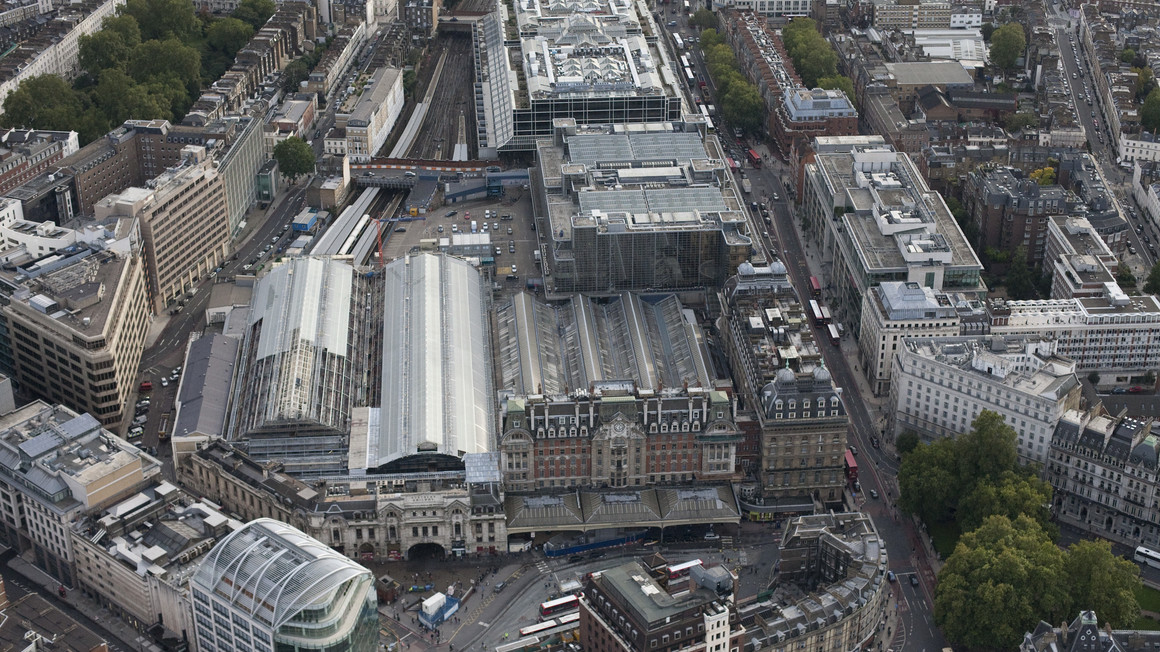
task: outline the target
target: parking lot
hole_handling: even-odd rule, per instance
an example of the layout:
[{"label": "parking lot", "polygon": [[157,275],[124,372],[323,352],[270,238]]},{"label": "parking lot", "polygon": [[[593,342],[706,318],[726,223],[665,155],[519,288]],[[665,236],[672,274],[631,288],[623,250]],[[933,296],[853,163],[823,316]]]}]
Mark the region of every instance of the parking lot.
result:
[{"label": "parking lot", "polygon": [[[533,230],[530,199],[525,191],[517,187],[508,189],[507,196],[443,206],[430,212],[424,219],[398,223],[390,237],[383,245],[384,255],[387,260],[399,258],[410,252],[422,250],[422,241],[451,237],[457,233],[470,233],[472,220],[476,221],[478,230],[482,233],[486,215],[489,211],[491,215],[486,221],[488,233],[491,237],[495,265],[491,266],[495,280],[506,290],[517,290],[524,287],[526,279],[541,277],[540,269],[534,264],[534,251],[537,244],[536,234]],[[515,266],[514,279],[508,279],[509,274],[504,270]],[[512,219],[503,219],[504,215],[510,215]]]}]

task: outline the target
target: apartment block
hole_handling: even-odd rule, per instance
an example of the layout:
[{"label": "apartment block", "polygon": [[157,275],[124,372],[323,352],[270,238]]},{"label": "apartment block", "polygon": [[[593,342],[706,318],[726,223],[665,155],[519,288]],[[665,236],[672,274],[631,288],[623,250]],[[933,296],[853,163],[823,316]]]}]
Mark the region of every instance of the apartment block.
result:
[{"label": "apartment block", "polygon": [[771,595],[738,607],[741,624],[745,627],[747,645],[776,652],[788,652],[797,649],[837,652],[874,647],[892,599],[893,586],[886,578],[887,552],[870,517],[866,514],[831,512],[827,514],[801,516],[788,521],[781,545],[780,575]]},{"label": "apartment block", "polygon": [[548,292],[606,292],[650,289],[659,291],[719,286],[748,256],[754,242],[748,224],[748,208],[726,163],[726,155],[716,136],[705,134],[702,115],[693,120],[655,125],[640,124],[581,127],[572,119],[557,120],[555,136],[538,141],[535,183],[544,212],[540,227],[547,236],[544,271]]},{"label": "apartment block", "polygon": [[134,130],[122,126],[116,128],[105,136],[87,145],[62,161],[60,171],[73,176],[77,200],[76,213],[84,216],[93,215],[96,203],[111,194],[118,193],[127,188],[144,184],[147,178],[144,174],[135,140],[136,134]]},{"label": "apartment block", "polygon": [[805,148],[812,139],[819,136],[851,136],[857,134],[858,112],[842,90],[808,89],[804,87],[787,54],[779,34],[764,19],[753,13],[738,12],[722,22],[722,34],[735,53],[739,63],[747,76],[757,87],[764,100],[767,113],[767,128],[781,152],[786,155]]},{"label": "apartment block", "polygon": [[811,0],[725,0],[724,2],[714,3],[714,8],[723,8],[730,9],[740,12],[750,12],[765,18],[780,18],[791,19],[795,17],[810,17],[813,11],[815,3]]},{"label": "apartment block", "polygon": [[151,316],[146,291],[145,261],[137,248],[130,245],[132,224],[121,224],[112,236],[125,243],[122,252],[93,245],[70,245],[64,253],[50,252],[15,261],[15,269],[0,272],[0,293],[6,297],[0,312],[0,367],[35,396],[93,415],[105,428],[119,431],[130,416],[124,409],[136,391],[137,373]]},{"label": "apartment block", "polygon": [[200,500],[161,478],[155,480],[123,500],[89,512],[72,524],[70,535],[76,558],[77,589],[138,630],[162,631],[167,639],[193,638],[194,628],[188,584],[200,561],[216,542],[244,525],[223,514],[216,506]]},{"label": "apartment block", "polygon": [[875,86],[868,90],[862,99],[865,122],[869,127],[870,132],[882,135],[890,146],[896,150],[916,157],[929,145],[931,138],[925,119],[910,120],[903,115],[896,102],[885,87]]},{"label": "apartment block", "polygon": [[1074,360],[1081,375],[1096,372],[1101,375],[1101,384],[1128,384],[1134,376],[1160,368],[1160,301],[1153,295],[1130,296],[1119,292],[1106,297],[1024,301],[992,300],[986,309],[990,318],[990,332],[998,334],[1034,334],[1057,341],[1056,353]]},{"label": "apartment block", "polygon": [[437,29],[439,16],[442,6],[442,0],[408,0],[403,8],[403,20],[411,31],[426,38],[434,38]]},{"label": "apartment block", "polygon": [[[324,97],[329,96],[334,89],[335,85],[340,83],[366,42],[368,25],[362,22],[351,25],[342,26],[333,37],[328,48],[309,76],[304,91],[312,93],[317,93]],[[322,16],[324,24],[331,22],[330,17]],[[331,3],[320,4],[320,8],[329,7]]]},{"label": "apartment block", "polygon": [[98,220],[113,217],[135,218],[138,222],[145,256],[151,309],[156,314],[172,306],[225,259],[231,246],[224,187],[221,176],[202,146],[185,146],[182,163],[151,180],[145,187],[132,187],[102,199],[93,209]]},{"label": "apartment block", "polygon": [[17,44],[7,51],[0,69],[0,112],[9,94],[18,88],[22,81],[38,76],[49,74],[71,79],[76,76],[79,51],[79,39],[100,30],[105,18],[113,15],[126,0],[87,0],[83,2],[65,4],[52,15],[45,18],[47,25],[41,25],[38,35]]},{"label": "apartment block", "polygon": [[906,338],[894,358],[890,396],[890,420],[894,436],[906,431],[914,432],[927,441],[968,432],[974,420],[983,409],[998,413],[1017,433],[1016,449],[1021,462],[1045,464],[1056,425],[1066,411],[1079,408],[1081,388],[1074,361],[1054,355],[1055,342],[1028,337],[992,336]]},{"label": "apartment block", "polygon": [[[1032,632],[1026,632],[1018,652],[1045,652],[1049,650],[1057,650],[1061,652],[1079,652],[1092,646],[1097,646],[1103,649],[1115,649],[1127,652],[1143,652],[1160,644],[1160,633],[1148,630],[1113,630],[1108,622],[1100,624],[1095,611],[1082,611],[1070,624],[1065,622],[1059,627],[1041,620]],[[1132,6],[1132,2],[1104,2],[1100,5],[1123,5]]]},{"label": "apartment block", "polygon": [[1025,177],[1020,170],[1008,166],[987,170],[977,170],[970,175],[964,193],[964,206],[981,232],[979,245],[1005,252],[1013,252],[1021,246],[1026,250],[1028,264],[1037,266],[1045,260],[1049,216],[1063,214],[1067,209],[1066,191],[1058,185],[1042,186],[1032,179]]},{"label": "apartment block", "polygon": [[1152,416],[1131,417],[1121,414],[1113,415],[1097,406],[1086,410],[1070,410],[1060,420],[1053,432],[1048,458],[1043,470],[1043,478],[1053,486],[1052,514],[1060,522],[1083,532],[1132,548],[1140,545],[1154,549],[1160,546],[1160,505],[1157,501],[1160,451],[1160,429]]},{"label": "apartment block", "polygon": [[948,3],[934,2],[900,3],[877,2],[873,4],[873,26],[880,30],[905,29],[946,29],[951,27],[952,13],[952,5]]},{"label": "apartment block", "polygon": [[583,649],[595,652],[631,652],[654,649],[669,652],[729,652],[741,644],[746,631],[738,621],[732,597],[736,577],[722,566],[696,568],[696,574],[679,587],[671,583],[662,584],[641,561],[632,561],[589,576],[580,607],[579,639]]},{"label": "apartment block", "polygon": [[5,194],[36,177],[79,149],[78,134],[73,132],[19,129],[8,129],[0,133],[0,196]]},{"label": "apartment block", "polygon": [[886,282],[908,282],[940,292],[958,293],[981,299],[986,293],[981,263],[939,193],[930,189],[911,157],[888,147],[881,136],[815,138],[813,160],[805,164],[801,211],[807,236],[819,244],[829,276],[821,281],[828,287],[824,298],[838,320],[858,336],[863,322],[862,311],[871,288]]},{"label": "apartment block", "polygon": [[860,357],[872,390],[878,396],[885,394],[890,387],[893,360],[907,337],[944,337],[960,334],[960,316],[955,304],[955,297],[912,282],[898,282],[890,281],[871,288],[864,297],[858,341]]},{"label": "apartment block", "polygon": [[1119,260],[1085,217],[1060,215],[1049,218],[1044,266],[1050,266],[1052,278],[1051,299],[1106,297],[1119,291],[1115,276],[1119,268]]},{"label": "apartment block", "polygon": [[0,540],[20,554],[29,554],[34,564],[67,586],[76,586],[75,551],[70,533],[74,523],[88,511],[105,507],[131,495],[162,471],[160,462],[103,429],[94,417],[36,400],[0,418],[0,448],[7,459],[0,468]]},{"label": "apartment block", "polygon": [[772,509],[810,511],[816,506],[841,504],[844,481],[843,465],[848,419],[840,388],[835,386],[823,360],[814,332],[780,261],[774,261],[766,268],[743,263],[718,297],[722,315],[718,323],[743,403],[748,405],[760,429],[760,469],[748,469],[761,480],[763,503],[747,509],[772,513]]},{"label": "apartment block", "polygon": [[[506,490],[527,492],[575,487],[640,487],[660,484],[725,483],[740,479],[736,466],[737,448],[741,441],[727,382],[718,380],[700,327],[688,321],[687,311],[675,295],[638,295],[626,292],[612,298],[575,295],[565,302],[548,305],[523,292],[496,308],[494,337],[503,355],[500,363],[501,470]],[[615,351],[635,350],[633,360],[616,356]]]},{"label": "apartment block", "polygon": [[[366,162],[378,154],[395,125],[402,111],[404,101],[402,80],[403,75],[401,70],[392,68],[380,68],[374,73],[369,87],[364,89],[350,114],[345,117],[346,143],[346,154],[350,156],[351,162]],[[339,115],[335,118],[340,124],[345,116]]]}]

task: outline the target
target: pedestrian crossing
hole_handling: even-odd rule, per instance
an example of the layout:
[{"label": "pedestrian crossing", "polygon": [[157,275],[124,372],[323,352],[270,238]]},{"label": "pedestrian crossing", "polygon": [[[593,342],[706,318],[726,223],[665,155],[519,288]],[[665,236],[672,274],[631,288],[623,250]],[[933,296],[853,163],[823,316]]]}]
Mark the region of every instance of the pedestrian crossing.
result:
[{"label": "pedestrian crossing", "polygon": [[551,571],[549,566],[545,560],[541,560],[536,563],[536,567],[541,574],[549,574]]}]

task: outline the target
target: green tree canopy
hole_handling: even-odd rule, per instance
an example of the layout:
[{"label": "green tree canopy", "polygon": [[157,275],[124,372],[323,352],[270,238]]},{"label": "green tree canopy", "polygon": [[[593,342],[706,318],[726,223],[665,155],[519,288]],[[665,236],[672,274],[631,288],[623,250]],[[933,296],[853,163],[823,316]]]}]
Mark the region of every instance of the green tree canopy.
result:
[{"label": "green tree canopy", "polygon": [[136,19],[132,15],[124,14],[112,16],[105,19],[102,24],[102,30],[106,30],[114,32],[120,35],[127,47],[134,48],[142,41],[141,31]]},{"label": "green tree canopy", "polygon": [[983,37],[985,42],[989,44],[996,28],[993,23],[988,22],[983,24],[981,28],[981,33]]},{"label": "green tree canopy", "polygon": [[1034,298],[1036,291],[1034,275],[1027,261],[1026,249],[1022,246],[1017,248],[1009,264],[1005,282],[1007,293],[1011,298],[1021,300]]},{"label": "green tree canopy", "polygon": [[1117,268],[1116,281],[1124,290],[1130,293],[1134,293],[1137,289],[1138,281],[1129,265],[1125,261],[1120,260]]},{"label": "green tree canopy", "polygon": [[1058,534],[1057,527],[1051,522],[1050,505],[1052,498],[1052,488],[1050,484],[1032,475],[1008,470],[997,481],[987,480],[980,481],[971,492],[962,499],[955,517],[963,532],[978,528],[986,518],[993,515],[1002,515],[1015,521],[1020,515],[1026,515],[1036,520],[1040,527],[1054,540]]},{"label": "green tree canopy", "polygon": [[174,38],[164,41],[152,40],[143,42],[134,52],[128,68],[129,75],[139,83],[146,83],[167,80],[174,80],[183,85],[189,97],[194,97],[199,93],[201,81],[200,73],[201,61],[200,53],[196,49],[187,46]]},{"label": "green tree canopy", "polygon": [[795,62],[795,67],[802,79],[803,84],[808,88],[814,88],[818,86],[819,80],[830,76],[835,76],[838,58],[833,49],[824,40],[820,45],[812,47]]},{"label": "green tree canopy", "polygon": [[101,72],[107,69],[125,70],[135,45],[131,46],[125,42],[124,37],[116,31],[107,29],[102,29],[90,35],[81,35],[78,40],[78,59],[81,70],[95,81],[100,78]]},{"label": "green tree canopy", "polygon": [[[930,524],[950,521],[954,518],[962,500],[969,496],[983,483],[1002,488],[1008,473],[1020,474],[1017,460],[1015,431],[995,412],[983,409],[974,420],[971,430],[954,438],[941,438],[929,444],[919,444],[903,458],[898,478],[901,494],[899,504],[904,510],[917,515]],[[972,499],[973,519],[977,524],[989,515],[983,508],[994,504],[986,494]],[[1010,491],[1024,490],[1014,486]],[[1049,493],[1045,502],[1050,503]]]},{"label": "green tree canopy", "polygon": [[722,110],[725,118],[730,124],[747,132],[752,133],[760,129],[764,113],[764,102],[757,90],[753,85],[743,80],[739,80],[730,84],[728,92],[722,97]]},{"label": "green tree canopy", "polygon": [[300,58],[290,62],[283,71],[282,76],[282,87],[284,92],[288,93],[297,92],[299,88],[299,84],[307,79],[310,73],[310,67]]},{"label": "green tree canopy", "polygon": [[272,17],[276,10],[276,6],[274,0],[241,0],[232,15],[233,17],[249,24],[256,30],[261,29],[271,16]]},{"label": "green tree canopy", "polygon": [[122,71],[110,68],[102,72],[98,83],[91,91],[93,100],[103,113],[106,120],[106,130],[122,124],[129,119],[170,119],[174,118],[171,104],[166,94],[152,92],[148,86],[138,84]]},{"label": "green tree canopy", "polygon": [[213,21],[206,30],[206,37],[207,45],[212,49],[232,56],[249,42],[255,31],[253,27],[247,23],[235,18],[227,17]]},{"label": "green tree canopy", "polygon": [[824,89],[842,90],[853,104],[855,100],[853,81],[848,77],[840,75],[825,76],[817,80],[817,86]]},{"label": "green tree canopy", "polygon": [[1072,598],[1070,613],[1076,613],[1081,610],[1095,610],[1102,622],[1109,623],[1116,628],[1128,628],[1135,623],[1140,614],[1140,606],[1135,596],[1135,591],[1141,584],[1138,567],[1130,561],[1119,557],[1113,553],[1109,542],[1105,540],[1082,540],[1072,545],[1068,550],[1063,574],[1068,578],[1069,594]]},{"label": "green tree canopy", "polygon": [[702,31],[699,41],[703,50],[716,45],[720,45],[724,43],[723,39],[716,28],[710,28]]},{"label": "green tree canopy", "polygon": [[1160,294],[1160,261],[1157,261],[1151,269],[1144,285],[1144,292],[1150,294]]},{"label": "green tree canopy", "polygon": [[1033,519],[1022,515],[1014,521],[1002,515],[988,517],[978,529],[963,535],[940,573],[935,595],[935,620],[949,642],[977,649],[1014,649],[1026,631],[1030,631],[1038,621],[1058,622],[1075,614],[1067,609],[1070,604],[1065,573],[1065,553],[1057,547]]},{"label": "green tree canopy", "polygon": [[16,89],[9,94],[4,105],[5,110],[0,122],[7,127],[33,127],[50,130],[68,131],[76,128],[76,118],[85,112],[87,104],[83,95],[73,90],[60,76],[48,74],[23,80]]},{"label": "green tree canopy", "polygon": [[1136,56],[1136,52],[1132,49],[1126,47],[1120,54],[1120,58],[1121,62],[1129,64],[1133,62]]},{"label": "green tree canopy", "polygon": [[1000,27],[992,34],[990,52],[992,62],[998,67],[1004,70],[1009,70],[1015,67],[1017,59],[1024,55],[1026,46],[1026,39],[1022,24],[1011,22]]},{"label": "green tree canopy", "polygon": [[295,182],[299,176],[313,172],[315,168],[315,160],[314,153],[309,144],[300,138],[293,136],[277,144],[273,151],[273,156],[277,161],[281,173]]},{"label": "green tree canopy", "polygon": [[201,34],[201,23],[196,16],[192,3],[185,0],[127,0],[120,13],[133,16],[141,30],[143,40],[158,39],[156,40],[176,39],[187,43]]},{"label": "green tree canopy", "polygon": [[1039,120],[1035,114],[1031,113],[1019,112],[1007,116],[1004,121],[1004,126],[1008,131],[1013,132],[1029,127],[1038,126]]},{"label": "green tree canopy", "polygon": [[916,432],[908,430],[898,435],[895,442],[895,446],[900,456],[904,456],[919,446],[921,440]]},{"label": "green tree canopy", "polygon": [[690,24],[705,29],[712,29],[716,30],[718,26],[718,17],[711,11],[707,9],[698,9],[689,20]]},{"label": "green tree canopy", "polygon": [[1140,113],[1142,126],[1147,130],[1154,132],[1160,130],[1160,88],[1153,88],[1144,101]]}]

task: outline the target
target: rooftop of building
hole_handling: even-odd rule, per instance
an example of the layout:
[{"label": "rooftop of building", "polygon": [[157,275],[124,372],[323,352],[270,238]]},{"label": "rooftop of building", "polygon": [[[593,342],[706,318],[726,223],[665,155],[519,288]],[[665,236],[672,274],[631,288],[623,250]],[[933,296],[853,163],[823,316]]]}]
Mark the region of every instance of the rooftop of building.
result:
[{"label": "rooftop of building", "polygon": [[372,125],[372,118],[374,113],[385,108],[387,100],[395,85],[402,75],[402,71],[395,68],[380,68],[373,74],[370,86],[363,91],[353,109],[348,119],[348,125],[357,127]]},{"label": "rooftop of building", "polygon": [[27,593],[19,598],[5,604],[0,610],[0,650],[35,650],[39,652],[94,652],[107,649],[108,642],[53,605],[37,593]]},{"label": "rooftop of building", "polygon": [[1057,424],[1052,437],[1053,445],[1069,447],[1078,454],[1082,453],[1106,462],[1144,466],[1154,471],[1160,469],[1160,424],[1151,417],[1139,418],[1108,414],[1101,405],[1087,410],[1067,410]]},{"label": "rooftop of building", "polygon": [[290,526],[271,519],[258,519],[248,523],[219,541],[205,557],[190,581],[194,588],[228,603],[256,621],[276,631],[303,611],[325,607],[335,598],[335,594],[351,582],[370,576],[370,571],[308,535]]},{"label": "rooftop of building", "polygon": [[625,292],[613,297],[590,297],[575,295],[563,302],[546,303],[523,291],[495,309],[500,390],[514,394],[558,396],[576,392],[633,391],[635,387],[676,394],[689,387],[710,388],[712,379],[704,334],[675,294],[648,295]]},{"label": "rooftop of building", "polygon": [[77,497],[72,495],[72,487],[87,487],[126,467],[139,466],[145,477],[159,470],[159,463],[133,446],[104,430],[98,421],[87,413],[79,414],[63,406],[34,401],[0,417],[0,465],[3,474],[38,493],[40,497],[63,508],[75,503]]},{"label": "rooftop of building", "polygon": [[[869,516],[861,513],[832,513],[798,517],[790,521],[782,538],[783,572],[789,570],[785,558],[786,550],[802,548],[812,549],[826,547],[806,557],[812,568],[794,569],[803,581],[802,587],[782,577],[769,598],[739,606],[739,615],[757,649],[833,624],[835,614],[850,615],[873,601],[874,594],[886,586],[887,552]],[[847,557],[850,563],[839,565],[837,577],[829,577],[817,567],[822,560]],[[815,589],[811,581],[823,580]]]},{"label": "rooftop of building", "polygon": [[512,51],[513,64],[519,66],[527,83],[527,92],[530,99],[622,96],[647,94],[676,95],[678,91],[670,81],[676,77],[661,70],[667,65],[660,51],[646,38],[642,23],[651,23],[651,17],[637,14],[637,4],[628,0],[553,0],[549,2],[516,2],[514,11],[520,46]]},{"label": "rooftop of building", "polygon": [[570,240],[576,228],[595,228],[602,232],[721,230],[730,241],[750,242],[743,233],[747,218],[745,204],[727,167],[726,157],[716,136],[703,137],[691,123],[658,123],[580,127],[558,120],[557,140],[540,139],[537,149],[539,169],[548,188],[563,188],[563,193],[549,193],[547,200],[553,236],[558,240]]},{"label": "rooftop of building", "polygon": [[[494,396],[486,304],[490,296],[480,272],[464,260],[444,255],[422,254],[392,261],[383,268],[384,294],[382,321],[382,392],[377,412],[373,409],[364,460],[351,459],[351,468],[373,468],[416,453],[441,454],[458,458],[465,453],[484,453],[493,450]],[[358,450],[355,441],[351,442],[352,451]]]},{"label": "rooftop of building", "polygon": [[1100,624],[1094,611],[1083,611],[1069,624],[1065,622],[1063,627],[1054,626],[1041,620],[1033,631],[1025,634],[1020,648],[1021,652],[1144,652],[1160,647],[1160,632],[1149,630],[1112,630],[1109,626]]},{"label": "rooftop of building", "polygon": [[1048,201],[1054,200],[1061,202],[1066,198],[1066,191],[1060,186],[1055,184],[1044,186],[1029,177],[1025,177],[1021,171],[1011,167],[1004,166],[993,168],[979,174],[985,192],[1006,196],[1012,198],[1031,198]]},{"label": "rooftop of building", "polygon": [[954,61],[931,61],[927,62],[901,62],[884,64],[898,85],[915,86],[934,84],[945,88],[949,86],[973,86],[974,80],[969,72],[965,69],[961,63]]},{"label": "rooftop of building", "polygon": [[212,462],[226,473],[245,484],[281,503],[288,501],[293,507],[310,510],[319,498],[319,492],[307,484],[279,470],[279,465],[274,462],[263,463],[254,460],[242,451],[236,449],[230,444],[221,440],[212,440],[194,454],[199,457]]},{"label": "rooftop of building", "polygon": [[648,625],[662,626],[671,618],[685,617],[690,611],[713,607],[721,598],[714,591],[695,585],[690,590],[672,594],[654,578],[648,568],[639,561],[635,560],[601,571],[598,575],[594,574],[591,581],[600,590],[618,598],[621,607],[638,612],[640,621]]},{"label": "rooftop of building", "polygon": [[1054,354],[1054,342],[1031,337],[1017,337],[1000,335],[934,338],[903,338],[903,345],[906,350],[937,365],[954,368],[990,382],[997,382],[1015,391],[1052,400],[1060,400],[1080,384],[1075,372],[1075,361]]},{"label": "rooftop of building", "polygon": [[71,245],[29,261],[17,264],[14,269],[0,269],[0,293],[8,295],[12,304],[20,304],[84,338],[92,338],[104,334],[107,327],[111,327],[110,316],[116,302],[123,299],[120,295],[125,278],[132,266],[142,264],[128,256],[103,248],[102,241],[88,245],[81,243]]},{"label": "rooftop of building", "polygon": [[982,265],[939,193],[929,188],[922,174],[909,156],[886,146],[852,144],[844,149],[834,142],[831,148],[816,152],[814,164],[826,180],[826,187],[835,193],[834,204],[847,210],[837,218],[843,222],[856,256],[849,264],[863,267],[866,273],[875,274],[935,264],[963,269],[982,271]]},{"label": "rooftop of building", "polygon": [[523,496],[509,493],[503,498],[508,532],[560,531],[565,530],[595,531],[607,528],[644,527],[675,524],[738,523],[741,511],[730,487],[717,486],[651,488],[635,489],[581,490],[555,495],[537,495]]},{"label": "rooftop of building", "polygon": [[166,480],[160,480],[131,496],[100,511],[91,513],[74,525],[76,533],[95,545],[103,548],[114,559],[140,576],[151,575],[165,580],[175,587],[183,587],[198,565],[200,556],[209,551],[217,540],[242,527],[242,523],[223,514],[218,507],[206,502],[200,502]]},{"label": "rooftop of building", "polygon": [[[189,436],[194,434],[215,437],[225,437],[228,404],[241,342],[236,338],[215,334],[204,336],[192,342],[188,349],[177,395],[177,411],[171,434],[176,437]],[[223,286],[234,287],[234,283],[216,285],[215,289]]]},{"label": "rooftop of building", "polygon": [[1071,215],[1053,215],[1048,218],[1051,231],[1058,234],[1063,242],[1066,253],[1097,257],[1101,259],[1115,260],[1115,255],[1095,230],[1090,221],[1083,216]]}]

